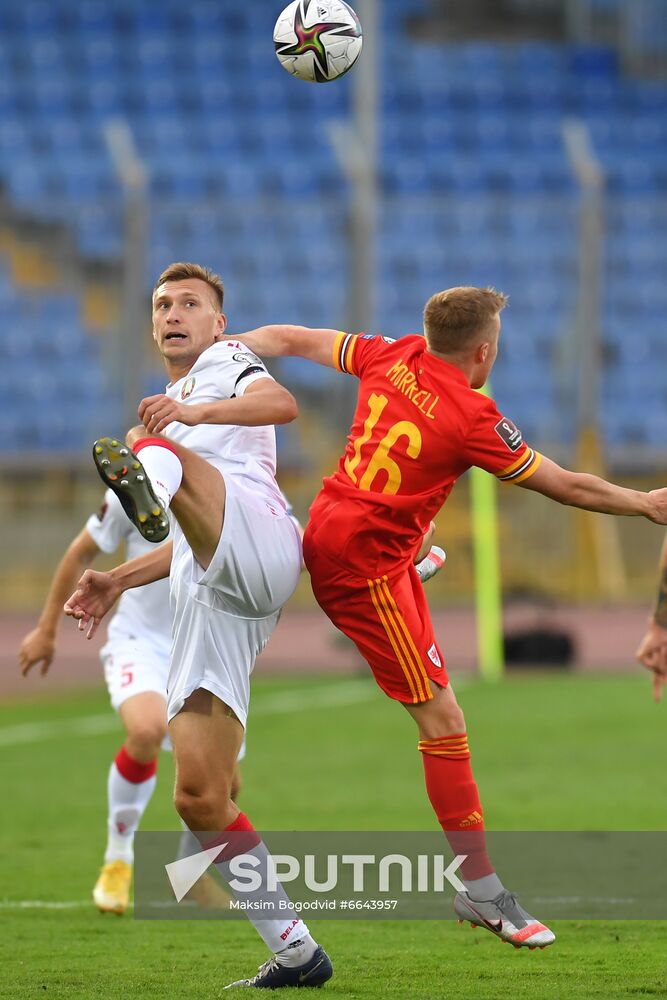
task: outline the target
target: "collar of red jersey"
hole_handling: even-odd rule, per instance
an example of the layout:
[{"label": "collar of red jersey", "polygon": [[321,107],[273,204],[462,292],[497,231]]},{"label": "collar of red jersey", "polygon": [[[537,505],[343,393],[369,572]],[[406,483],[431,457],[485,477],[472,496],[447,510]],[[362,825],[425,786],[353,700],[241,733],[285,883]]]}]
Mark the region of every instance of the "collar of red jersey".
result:
[{"label": "collar of red jersey", "polygon": [[462,384],[469,385],[469,381],[465,373],[455,365],[435,355],[429,351],[425,347],[423,352],[422,361],[428,359],[428,363],[438,368],[444,367],[447,375]]}]

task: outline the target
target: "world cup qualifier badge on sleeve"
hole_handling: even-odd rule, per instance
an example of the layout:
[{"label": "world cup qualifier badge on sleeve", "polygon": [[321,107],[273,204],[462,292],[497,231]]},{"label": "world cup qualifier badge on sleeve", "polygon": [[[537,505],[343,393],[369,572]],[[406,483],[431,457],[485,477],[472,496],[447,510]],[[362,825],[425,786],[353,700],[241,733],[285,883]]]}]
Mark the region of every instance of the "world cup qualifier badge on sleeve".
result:
[{"label": "world cup qualifier badge on sleeve", "polygon": [[523,437],[521,432],[511,420],[503,417],[495,426],[495,431],[512,452],[517,452],[523,443]]}]

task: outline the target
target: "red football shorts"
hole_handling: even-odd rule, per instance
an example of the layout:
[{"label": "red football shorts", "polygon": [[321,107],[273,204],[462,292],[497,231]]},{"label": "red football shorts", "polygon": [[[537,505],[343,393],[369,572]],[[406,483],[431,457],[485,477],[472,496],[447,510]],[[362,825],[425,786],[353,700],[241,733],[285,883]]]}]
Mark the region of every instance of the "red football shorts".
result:
[{"label": "red football shorts", "polygon": [[356,576],[330,559],[323,547],[313,542],[313,532],[309,525],[304,538],[304,560],[310,573],[313,591],[318,602],[333,624],[352,640],[371,668],[378,684],[389,697],[404,703],[416,704],[433,698],[429,680],[443,688],[449,683],[442,654],[435,640],[432,624],[422,585],[414,567],[409,565],[396,574],[370,579]]}]

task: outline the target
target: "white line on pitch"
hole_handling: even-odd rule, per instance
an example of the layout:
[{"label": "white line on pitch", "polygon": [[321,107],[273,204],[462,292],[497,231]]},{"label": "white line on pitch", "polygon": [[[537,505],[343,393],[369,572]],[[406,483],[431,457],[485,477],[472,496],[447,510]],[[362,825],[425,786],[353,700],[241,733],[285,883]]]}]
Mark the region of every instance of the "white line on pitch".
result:
[{"label": "white line on pitch", "polygon": [[[348,706],[376,697],[375,685],[370,682],[356,681],[348,681],[307,692],[295,690],[258,698],[251,706],[250,719],[262,716],[300,712],[323,707],[331,708]],[[110,711],[104,714],[14,725],[0,728],[0,747],[23,745],[66,737],[97,735],[118,730],[119,723],[116,715]]]},{"label": "white line on pitch", "polygon": [[55,901],[33,900],[0,900],[0,909],[49,909],[58,910],[82,908],[92,908],[93,904],[89,900],[81,901]]},{"label": "white line on pitch", "polygon": [[95,735],[116,730],[119,725],[117,717],[109,711],[103,715],[96,715],[76,718],[21,724],[0,728],[0,747],[13,746],[38,742],[63,737]]}]

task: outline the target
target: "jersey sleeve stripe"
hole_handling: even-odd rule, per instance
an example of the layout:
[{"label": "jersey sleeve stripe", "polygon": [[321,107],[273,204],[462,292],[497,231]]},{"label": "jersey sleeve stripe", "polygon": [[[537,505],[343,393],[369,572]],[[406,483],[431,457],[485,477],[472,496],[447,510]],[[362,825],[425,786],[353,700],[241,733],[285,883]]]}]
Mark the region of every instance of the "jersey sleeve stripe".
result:
[{"label": "jersey sleeve stripe", "polygon": [[344,363],[345,354],[351,335],[341,331],[337,336],[334,342],[333,357],[334,366],[340,371],[348,373]]},{"label": "jersey sleeve stripe", "polygon": [[347,335],[343,332],[339,332],[334,341],[332,356],[333,364],[337,370],[342,371],[340,360],[341,346]]},{"label": "jersey sleeve stripe", "polygon": [[358,338],[356,335],[340,332],[335,339],[333,349],[333,364],[336,369],[345,373],[352,374],[356,374],[353,364],[354,349]]},{"label": "jersey sleeve stripe", "polygon": [[508,466],[496,474],[498,478],[504,477],[514,472],[519,466],[523,465],[530,452],[530,449],[528,445],[524,445],[520,456],[516,459]]},{"label": "jersey sleeve stripe", "polygon": [[263,365],[252,365],[245,369],[238,377],[235,382],[235,388],[238,386],[239,382],[248,376],[253,374],[260,373],[266,373],[266,370]]},{"label": "jersey sleeve stripe", "polygon": [[515,464],[507,471],[497,474],[497,478],[504,482],[511,482],[516,483],[526,479],[536,471],[541,463],[542,456],[528,447],[528,454],[523,456],[520,464]]},{"label": "jersey sleeve stripe", "polygon": [[355,350],[358,339],[357,335],[348,335],[348,336],[342,350],[343,366],[343,370],[350,374],[357,375],[353,362]]},{"label": "jersey sleeve stripe", "polygon": [[520,472],[512,481],[515,483],[525,480],[534,474],[541,464],[542,458],[541,454],[537,452],[533,452],[533,459],[529,466]]}]

